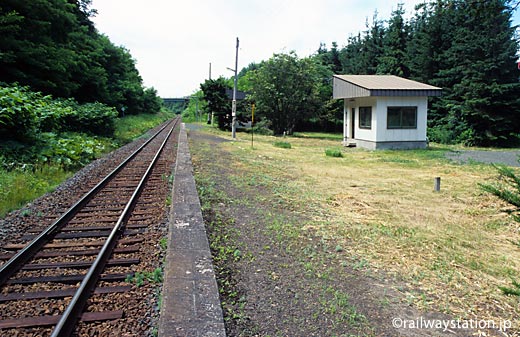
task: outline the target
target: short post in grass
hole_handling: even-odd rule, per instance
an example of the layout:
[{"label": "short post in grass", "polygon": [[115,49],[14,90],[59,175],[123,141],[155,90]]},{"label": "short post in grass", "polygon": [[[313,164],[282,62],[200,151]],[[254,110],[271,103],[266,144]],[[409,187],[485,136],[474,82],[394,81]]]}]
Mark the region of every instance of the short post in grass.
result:
[{"label": "short post in grass", "polygon": [[435,177],[434,180],[434,190],[435,192],[439,192],[440,190],[441,178],[439,177]]}]

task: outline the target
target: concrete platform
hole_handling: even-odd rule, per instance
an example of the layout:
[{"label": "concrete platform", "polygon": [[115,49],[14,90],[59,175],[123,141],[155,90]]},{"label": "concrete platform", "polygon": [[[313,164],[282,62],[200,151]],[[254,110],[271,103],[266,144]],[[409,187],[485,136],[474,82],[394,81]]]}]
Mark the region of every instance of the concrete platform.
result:
[{"label": "concrete platform", "polygon": [[168,247],[165,265],[165,274],[162,295],[162,303],[159,324],[158,335],[166,337],[183,336],[220,337],[226,336],[224,322],[212,260],[201,211],[200,203],[194,181],[192,164],[187,141],[187,134],[183,123],[180,130],[170,217]]}]

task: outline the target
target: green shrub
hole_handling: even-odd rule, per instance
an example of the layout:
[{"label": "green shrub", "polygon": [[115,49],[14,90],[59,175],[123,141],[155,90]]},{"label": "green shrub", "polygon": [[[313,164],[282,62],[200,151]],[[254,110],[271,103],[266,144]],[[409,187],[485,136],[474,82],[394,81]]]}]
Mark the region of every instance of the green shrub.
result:
[{"label": "green shrub", "polygon": [[104,136],[112,136],[115,129],[116,110],[101,103],[93,103],[79,104],[72,99],[64,100],[53,100],[51,96],[44,96],[40,93],[32,92],[26,87],[14,86],[0,87],[0,135],[7,140],[34,141],[40,132],[63,132],[72,131]]},{"label": "green shrub", "polygon": [[343,157],[342,151],[341,149],[329,148],[327,149],[325,149],[325,155],[331,157]]},{"label": "green shrub", "polygon": [[291,144],[287,142],[283,142],[279,141],[277,142],[275,142],[274,145],[276,147],[289,149],[291,148]]},{"label": "green shrub", "polygon": [[36,111],[40,123],[39,127],[41,132],[56,132],[67,131],[66,121],[66,117],[75,114],[74,108],[68,103],[63,101],[52,100],[49,96],[45,96],[39,103],[39,105]]},{"label": "green shrub", "polygon": [[67,114],[63,115],[63,131],[68,131],[83,132],[95,135],[106,136],[113,136],[115,129],[115,120],[118,114],[115,109],[98,102],[94,103],[78,104],[73,101],[66,101],[73,109]]},{"label": "green shrub", "polygon": [[34,136],[39,127],[38,118],[36,112],[36,102],[41,99],[41,95],[29,92],[26,87],[13,86],[9,87],[0,87],[0,135],[2,139],[19,140],[23,140],[34,139]]},{"label": "green shrub", "polygon": [[273,131],[270,129],[271,125],[271,121],[267,120],[268,119],[264,119],[257,122],[255,122],[253,129],[255,134],[266,135],[273,135]]},{"label": "green shrub", "polygon": [[37,157],[40,150],[39,144],[42,142],[36,140],[34,145],[28,145],[18,141],[13,140],[9,140],[0,142],[0,166],[7,170],[11,170],[22,167],[26,169],[30,166],[34,166],[37,161]]},{"label": "green shrub", "polygon": [[112,146],[109,141],[81,134],[73,133],[66,133],[59,135],[52,133],[43,133],[41,136],[43,147],[38,156],[38,163],[49,163],[56,164],[67,170],[72,170],[77,169],[85,165],[94,160]]}]

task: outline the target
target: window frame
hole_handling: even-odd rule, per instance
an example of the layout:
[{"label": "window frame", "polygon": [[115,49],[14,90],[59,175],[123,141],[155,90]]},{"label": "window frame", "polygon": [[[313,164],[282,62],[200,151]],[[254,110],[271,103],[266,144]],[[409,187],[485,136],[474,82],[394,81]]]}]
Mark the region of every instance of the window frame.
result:
[{"label": "window frame", "polygon": [[[387,129],[395,130],[404,129],[417,129],[418,111],[418,106],[387,106]],[[390,109],[395,110],[400,109],[398,110],[399,116],[399,125],[390,125]],[[409,113],[412,109],[414,123],[407,125],[403,125],[403,121],[409,118],[404,118],[404,112]],[[409,117],[411,116],[406,116]]]},{"label": "window frame", "polygon": [[[362,106],[357,108],[359,112],[358,115],[359,117],[358,121],[358,125],[359,129],[364,129],[369,130],[371,129],[372,121],[372,106]],[[365,115],[368,114],[369,118],[367,119]],[[368,124],[362,123],[362,121],[366,123],[368,120]],[[361,117],[363,116],[364,118]]]}]

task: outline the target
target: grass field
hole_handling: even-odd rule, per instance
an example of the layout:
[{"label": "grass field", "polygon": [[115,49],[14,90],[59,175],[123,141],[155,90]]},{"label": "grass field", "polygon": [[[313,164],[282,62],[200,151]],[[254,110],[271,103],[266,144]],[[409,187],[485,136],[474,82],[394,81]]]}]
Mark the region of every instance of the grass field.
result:
[{"label": "grass field", "polygon": [[[478,183],[494,183],[497,179],[497,170],[489,165],[474,164],[462,165],[448,161],[444,155],[451,148],[434,144],[428,150],[396,151],[368,151],[360,149],[339,147],[340,138],[318,134],[300,134],[295,137],[280,138],[256,135],[253,149],[249,135],[239,133],[235,142],[229,142],[222,145],[233,154],[236,179],[247,185],[272,190],[272,197],[279,200],[306,219],[312,219],[302,224],[303,229],[317,234],[325,241],[348,252],[344,262],[371,273],[381,271],[409,285],[406,295],[408,301],[425,310],[438,310],[452,315],[457,318],[507,320],[516,321],[520,314],[519,296],[506,296],[498,287],[508,287],[520,278],[520,226],[504,212],[509,206],[479,189]],[[325,150],[341,148],[343,157],[326,156]],[[441,177],[441,192],[434,192],[434,177]],[[291,148],[280,148],[274,144],[281,141],[290,143]],[[230,133],[222,133],[213,129],[208,130],[230,140]]]}]

